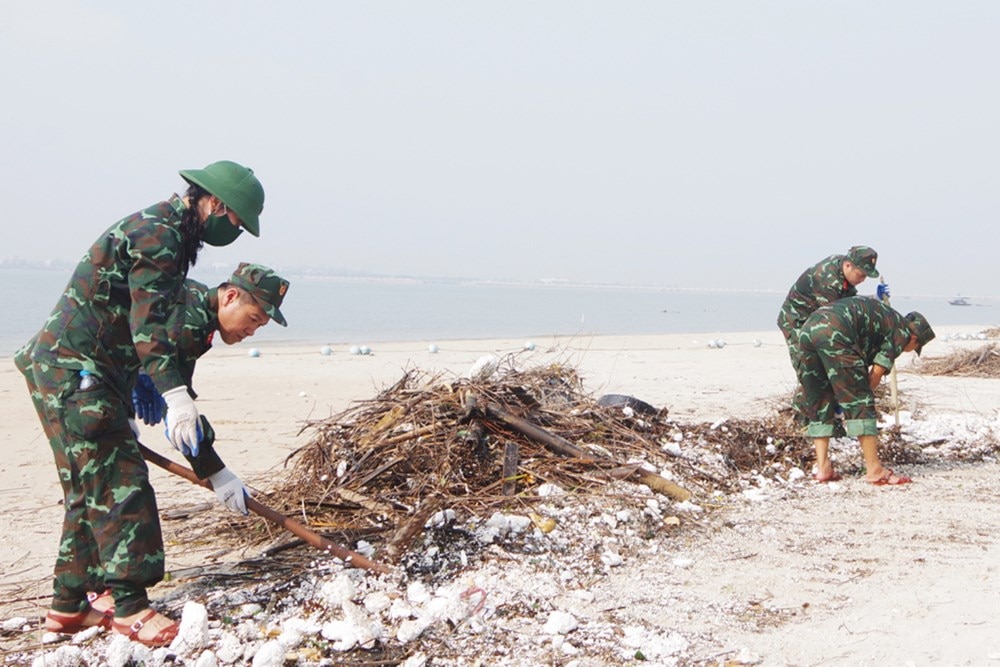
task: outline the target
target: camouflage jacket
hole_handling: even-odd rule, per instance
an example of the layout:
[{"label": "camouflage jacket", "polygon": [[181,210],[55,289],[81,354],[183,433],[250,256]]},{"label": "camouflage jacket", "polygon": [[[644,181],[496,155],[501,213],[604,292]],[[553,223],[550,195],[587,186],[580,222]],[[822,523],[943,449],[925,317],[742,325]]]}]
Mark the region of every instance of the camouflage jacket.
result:
[{"label": "camouflage jacket", "polygon": [[856,288],[848,283],[843,272],[843,263],[846,259],[845,255],[841,254],[828,257],[803,272],[791,288],[783,303],[776,323],[788,340],[799,329],[810,315],[818,308],[846,297],[855,296],[857,292]]},{"label": "camouflage jacket", "polygon": [[[192,395],[196,397],[192,385],[196,361],[211,348],[214,335],[218,328],[218,288],[212,288],[192,279],[185,279],[179,308],[174,309],[168,320],[168,328],[176,344],[181,373]],[[204,436],[197,457],[184,454],[199,479],[204,479],[226,466],[214,448],[216,434],[206,419],[202,415],[202,428]]]},{"label": "camouflage jacket", "polygon": [[800,331],[809,336],[814,345],[821,341],[824,346],[850,348],[859,353],[869,368],[873,363],[890,370],[896,358],[901,355],[911,336],[910,321],[889,306],[875,299],[857,296],[839,300],[829,305],[820,308],[808,318]]},{"label": "camouflage jacket", "polygon": [[168,330],[176,343],[180,372],[185,384],[191,389],[196,361],[211,348],[215,333],[218,329],[218,288],[212,288],[192,279],[184,279],[180,307],[173,311],[168,320]]},{"label": "camouflage jacket", "polygon": [[150,376],[161,393],[186,383],[181,371],[175,341],[168,330],[168,320],[181,295],[187,264],[180,226],[184,203],[178,195],[118,221],[97,239],[78,264],[65,290],[40,332],[18,352],[20,367],[29,359],[43,369],[47,366],[89,371],[106,383],[128,403],[136,371],[140,366]]}]

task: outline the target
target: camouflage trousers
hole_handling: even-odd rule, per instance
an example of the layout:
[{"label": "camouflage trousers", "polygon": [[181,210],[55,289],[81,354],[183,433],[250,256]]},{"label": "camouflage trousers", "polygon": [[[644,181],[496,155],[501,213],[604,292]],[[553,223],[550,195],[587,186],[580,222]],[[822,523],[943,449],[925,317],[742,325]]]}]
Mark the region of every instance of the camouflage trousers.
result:
[{"label": "camouflage trousers", "polygon": [[119,617],[131,615],[149,607],[146,588],[162,580],[164,572],[164,553],[156,501],[148,479],[148,470],[130,427],[128,406],[102,382],[87,390],[80,389],[78,371],[51,367],[42,369],[21,357],[15,359],[26,380],[33,402],[53,452],[64,495],[65,514],[54,574],[52,610],[72,614],[88,608],[86,592],[111,589]]},{"label": "camouflage trousers", "polygon": [[[806,413],[805,399],[800,379],[792,398],[793,419],[798,427],[807,424],[808,420]],[[798,344],[797,334],[790,337],[786,338],[786,342],[792,366],[797,378],[801,378],[801,364],[802,352]]]},{"label": "camouflage trousers", "polygon": [[844,334],[846,326],[832,316],[812,317],[799,332],[798,343],[799,356],[796,370],[802,390],[804,411],[808,420],[807,433],[810,437],[831,437],[834,433],[837,403],[844,411],[844,426],[848,436],[877,435],[877,418],[874,395],[870,387],[868,365],[850,336]]}]

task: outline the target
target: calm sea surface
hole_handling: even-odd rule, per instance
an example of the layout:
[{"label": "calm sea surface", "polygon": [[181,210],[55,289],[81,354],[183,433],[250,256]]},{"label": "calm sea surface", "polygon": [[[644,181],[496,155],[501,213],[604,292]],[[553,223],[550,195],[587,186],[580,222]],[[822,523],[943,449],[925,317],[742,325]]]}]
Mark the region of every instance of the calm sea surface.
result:
[{"label": "calm sea surface", "polygon": [[[255,336],[254,341],[307,342],[338,344],[364,344],[401,340],[436,341],[469,338],[529,338],[550,335],[680,333],[759,331],[772,329],[784,292],[700,292],[611,287],[527,286],[434,282],[398,282],[294,277],[282,310],[291,325],[286,329],[270,323]],[[0,356],[8,356],[39,329],[64,288],[70,271],[0,270],[5,289],[0,290],[0,311],[6,315],[0,337]],[[893,306],[902,312],[921,310],[933,325],[990,325],[1000,320],[1000,304],[988,299],[967,308],[948,305],[946,297],[907,297],[894,294]],[[225,276],[191,275],[212,286]]]}]

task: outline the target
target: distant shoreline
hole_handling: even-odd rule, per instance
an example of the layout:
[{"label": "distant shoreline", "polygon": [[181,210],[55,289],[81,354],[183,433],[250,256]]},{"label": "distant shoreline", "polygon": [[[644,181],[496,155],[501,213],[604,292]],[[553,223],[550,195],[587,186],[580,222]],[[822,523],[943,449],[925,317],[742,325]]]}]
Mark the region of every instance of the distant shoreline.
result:
[{"label": "distant shoreline", "polygon": [[[307,268],[286,270],[288,279],[296,280],[352,284],[431,285],[484,286],[519,288],[580,289],[596,289],[695,294],[784,294],[787,289],[765,288],[727,288],[715,287],[593,282],[582,282],[557,279],[545,279],[530,281],[483,279],[471,277],[454,278],[435,276],[358,275],[332,272],[326,273]],[[68,275],[77,264],[63,260],[34,261],[0,258],[0,272],[17,271],[64,272]],[[204,282],[221,281],[228,275],[228,267],[220,265],[206,268],[196,267],[191,272],[191,278]],[[971,301],[971,306],[992,306],[992,303],[975,303],[979,301],[1000,302],[1000,295],[962,295]],[[954,299],[956,294],[899,294],[904,298]]]}]

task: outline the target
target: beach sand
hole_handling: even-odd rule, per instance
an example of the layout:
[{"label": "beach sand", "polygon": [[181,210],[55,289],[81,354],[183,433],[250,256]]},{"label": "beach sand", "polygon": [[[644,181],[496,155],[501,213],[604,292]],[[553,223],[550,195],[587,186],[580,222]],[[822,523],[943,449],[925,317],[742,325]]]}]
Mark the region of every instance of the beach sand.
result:
[{"label": "beach sand", "polygon": [[[749,630],[741,626],[701,628],[695,611],[678,609],[688,627],[716,634],[720,644],[754,652],[766,664],[850,664],[901,663],[977,664],[1000,659],[1000,525],[995,464],[914,470],[917,483],[901,489],[876,489],[856,478],[837,485],[815,485],[815,493],[736,512],[735,522],[749,529],[692,537],[685,547],[696,564],[679,574],[635,561],[599,585],[607,595],[642,589],[627,613],[662,615],[664,623],[680,621],[648,594],[651,589],[707,605],[757,596],[780,606],[808,607],[807,619],[768,629]],[[281,477],[285,457],[308,442],[302,426],[343,410],[353,401],[369,399],[413,368],[441,374],[444,379],[462,375],[483,355],[515,355],[519,367],[556,363],[577,367],[593,396],[609,393],[628,394],[670,411],[670,417],[684,422],[767,415],[788,398],[795,382],[781,335],[777,331],[724,334],[535,338],[535,350],[524,350],[524,340],[435,341],[440,350],[432,355],[426,341],[379,344],[370,356],[350,355],[346,346],[334,346],[332,356],[320,355],[320,344],[259,345],[260,357],[248,356],[253,340],[229,348],[220,344],[200,361],[195,379],[199,408],[218,432],[217,448],[229,466],[252,487],[266,488]],[[44,612],[62,514],[61,495],[50,453],[20,376],[9,359],[0,359],[0,556],[0,620],[16,613],[35,618]],[[994,417],[1000,405],[997,380],[924,377],[904,371],[911,360],[904,357],[898,383],[905,401],[925,413]],[[155,468],[150,472],[161,510],[215,497]],[[168,569],[196,563],[199,554],[174,543],[167,550]],[[145,444],[167,455],[173,454],[159,427],[143,427]],[[699,541],[714,541],[730,558],[699,558]],[[981,341],[935,342],[927,352],[937,356]],[[722,350],[707,346],[710,339],[726,340]]]}]

